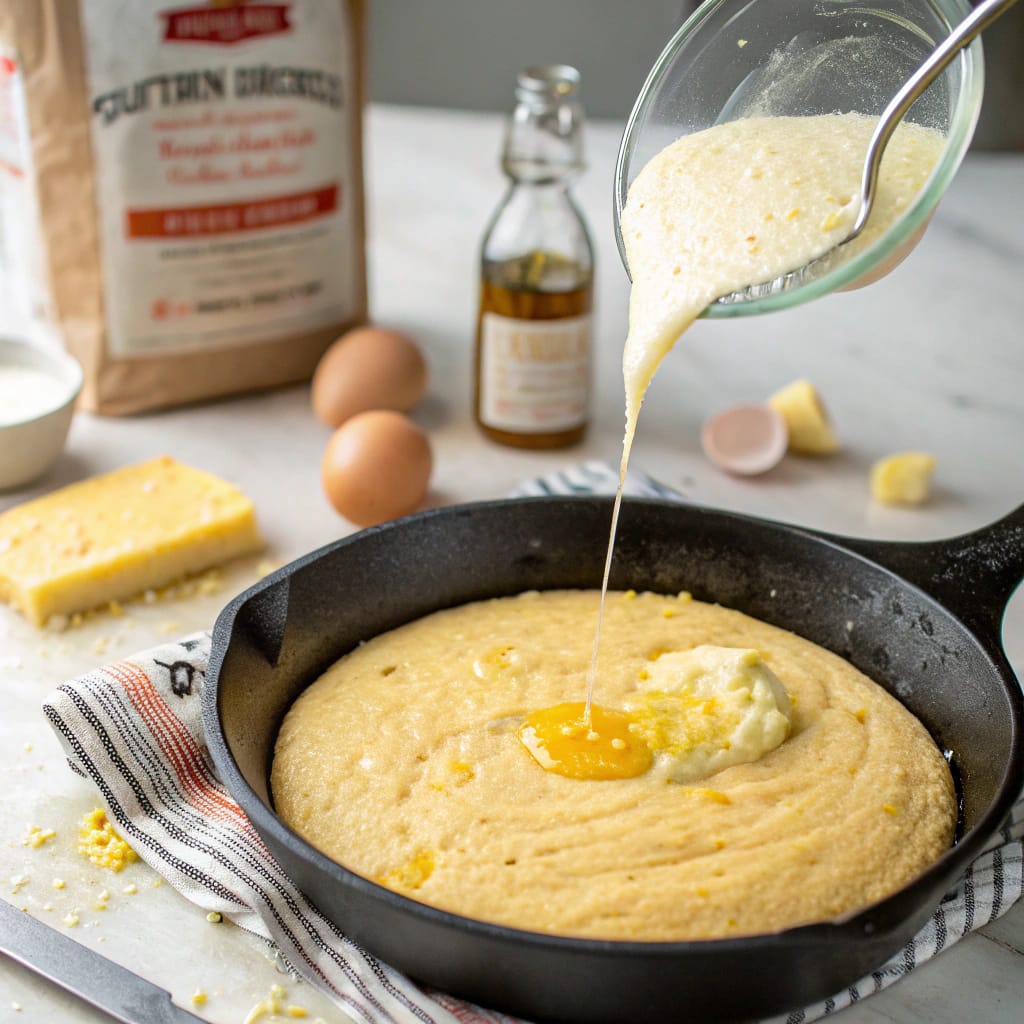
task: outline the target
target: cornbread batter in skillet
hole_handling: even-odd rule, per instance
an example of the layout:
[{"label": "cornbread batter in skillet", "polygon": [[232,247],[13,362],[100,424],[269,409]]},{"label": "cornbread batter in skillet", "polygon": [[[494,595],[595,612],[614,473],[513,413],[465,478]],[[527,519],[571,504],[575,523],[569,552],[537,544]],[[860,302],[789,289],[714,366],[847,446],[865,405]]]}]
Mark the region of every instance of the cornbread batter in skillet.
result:
[{"label": "cornbread batter in skillet", "polygon": [[843,660],[803,639],[730,610],[677,596],[610,593],[601,642],[600,706],[629,722],[616,750],[645,762],[637,775],[584,780],[546,767],[530,748],[529,716],[585,691],[598,593],[554,590],[482,602],[440,612],[375,638],[340,660],[302,694],[283,721],[272,768],[272,789],[280,817],[321,851],[362,875],[418,900],[468,916],[538,931],[596,938],[666,940],[762,933],[843,913],[892,893],[930,864],[952,841],[957,805],[948,766],[921,724],[890,696]]}]

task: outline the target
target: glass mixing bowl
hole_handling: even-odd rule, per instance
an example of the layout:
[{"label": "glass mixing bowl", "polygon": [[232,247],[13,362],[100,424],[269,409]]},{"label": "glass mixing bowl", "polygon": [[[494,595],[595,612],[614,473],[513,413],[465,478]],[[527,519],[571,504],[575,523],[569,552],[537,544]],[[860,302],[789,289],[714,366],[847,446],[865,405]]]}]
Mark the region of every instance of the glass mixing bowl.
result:
[{"label": "glass mixing bowl", "polygon": [[[678,30],[652,68],[630,116],[620,145],[615,175],[616,236],[624,265],[628,266],[618,223],[631,181],[655,154],[680,136],[744,116],[779,116],[855,112],[878,116],[899,88],[971,7],[962,0],[707,0]],[[960,53],[907,114],[906,119],[940,130],[948,140],[934,171],[904,215],[870,246],[849,259],[832,257],[821,274],[807,274],[794,288],[743,301],[711,304],[703,315],[715,319],[781,310],[838,290],[867,284],[895,266],[915,245],[968,148],[980,109],[984,74],[981,42],[977,40]]]}]

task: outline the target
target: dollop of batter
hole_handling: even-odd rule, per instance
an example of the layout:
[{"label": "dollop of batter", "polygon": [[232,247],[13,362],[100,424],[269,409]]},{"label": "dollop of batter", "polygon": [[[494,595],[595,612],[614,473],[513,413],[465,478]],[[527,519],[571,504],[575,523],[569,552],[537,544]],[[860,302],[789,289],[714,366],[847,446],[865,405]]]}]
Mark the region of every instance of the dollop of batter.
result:
[{"label": "dollop of batter", "polygon": [[[471,917],[549,933],[605,938],[664,940],[766,932],[851,911],[897,890],[932,862],[952,841],[957,805],[948,766],[925,729],[901,704],[846,662],[806,640],[728,609],[677,596],[612,592],[607,603],[601,650],[599,708],[625,716],[624,744],[640,740],[653,762],[648,770],[595,782],[542,768],[520,738],[534,714],[584,692],[599,594],[595,591],[554,591],[479,602],[430,615],[360,645],[310,686],[289,710],[279,734],[270,778],[276,807],[284,821],[323,852],[358,873],[418,900]],[[558,747],[561,726],[578,721],[579,703],[565,710],[547,755],[566,759]],[[725,742],[745,750],[747,759],[731,764],[719,758]],[[710,709],[704,735],[695,723],[702,704]]]},{"label": "dollop of batter", "polygon": [[633,733],[654,751],[660,773],[672,782],[693,782],[736,764],[756,761],[782,743],[790,733],[791,702],[783,684],[755,650],[703,644],[691,650],[663,653],[651,666],[639,684],[639,693],[626,699],[624,706],[634,719]]}]

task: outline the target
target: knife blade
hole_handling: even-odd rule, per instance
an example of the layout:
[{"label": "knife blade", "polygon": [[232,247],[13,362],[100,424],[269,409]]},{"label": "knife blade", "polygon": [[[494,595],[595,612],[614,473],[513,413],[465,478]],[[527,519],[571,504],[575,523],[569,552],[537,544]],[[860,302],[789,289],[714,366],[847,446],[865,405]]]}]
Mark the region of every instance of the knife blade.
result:
[{"label": "knife blade", "polygon": [[68,938],[0,897],[0,952],[123,1024],[205,1024],[202,1019],[174,1004],[169,993],[87,947]]}]

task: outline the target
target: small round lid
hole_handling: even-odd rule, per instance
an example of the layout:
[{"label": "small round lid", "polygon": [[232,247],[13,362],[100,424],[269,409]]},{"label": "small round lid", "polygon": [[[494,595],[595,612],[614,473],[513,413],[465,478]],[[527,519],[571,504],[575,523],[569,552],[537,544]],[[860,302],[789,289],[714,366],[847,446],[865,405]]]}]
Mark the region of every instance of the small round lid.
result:
[{"label": "small round lid", "polygon": [[525,69],[517,75],[516,98],[522,100],[539,97],[562,98],[578,95],[581,79],[579,71],[574,67],[563,64],[532,66]]}]

